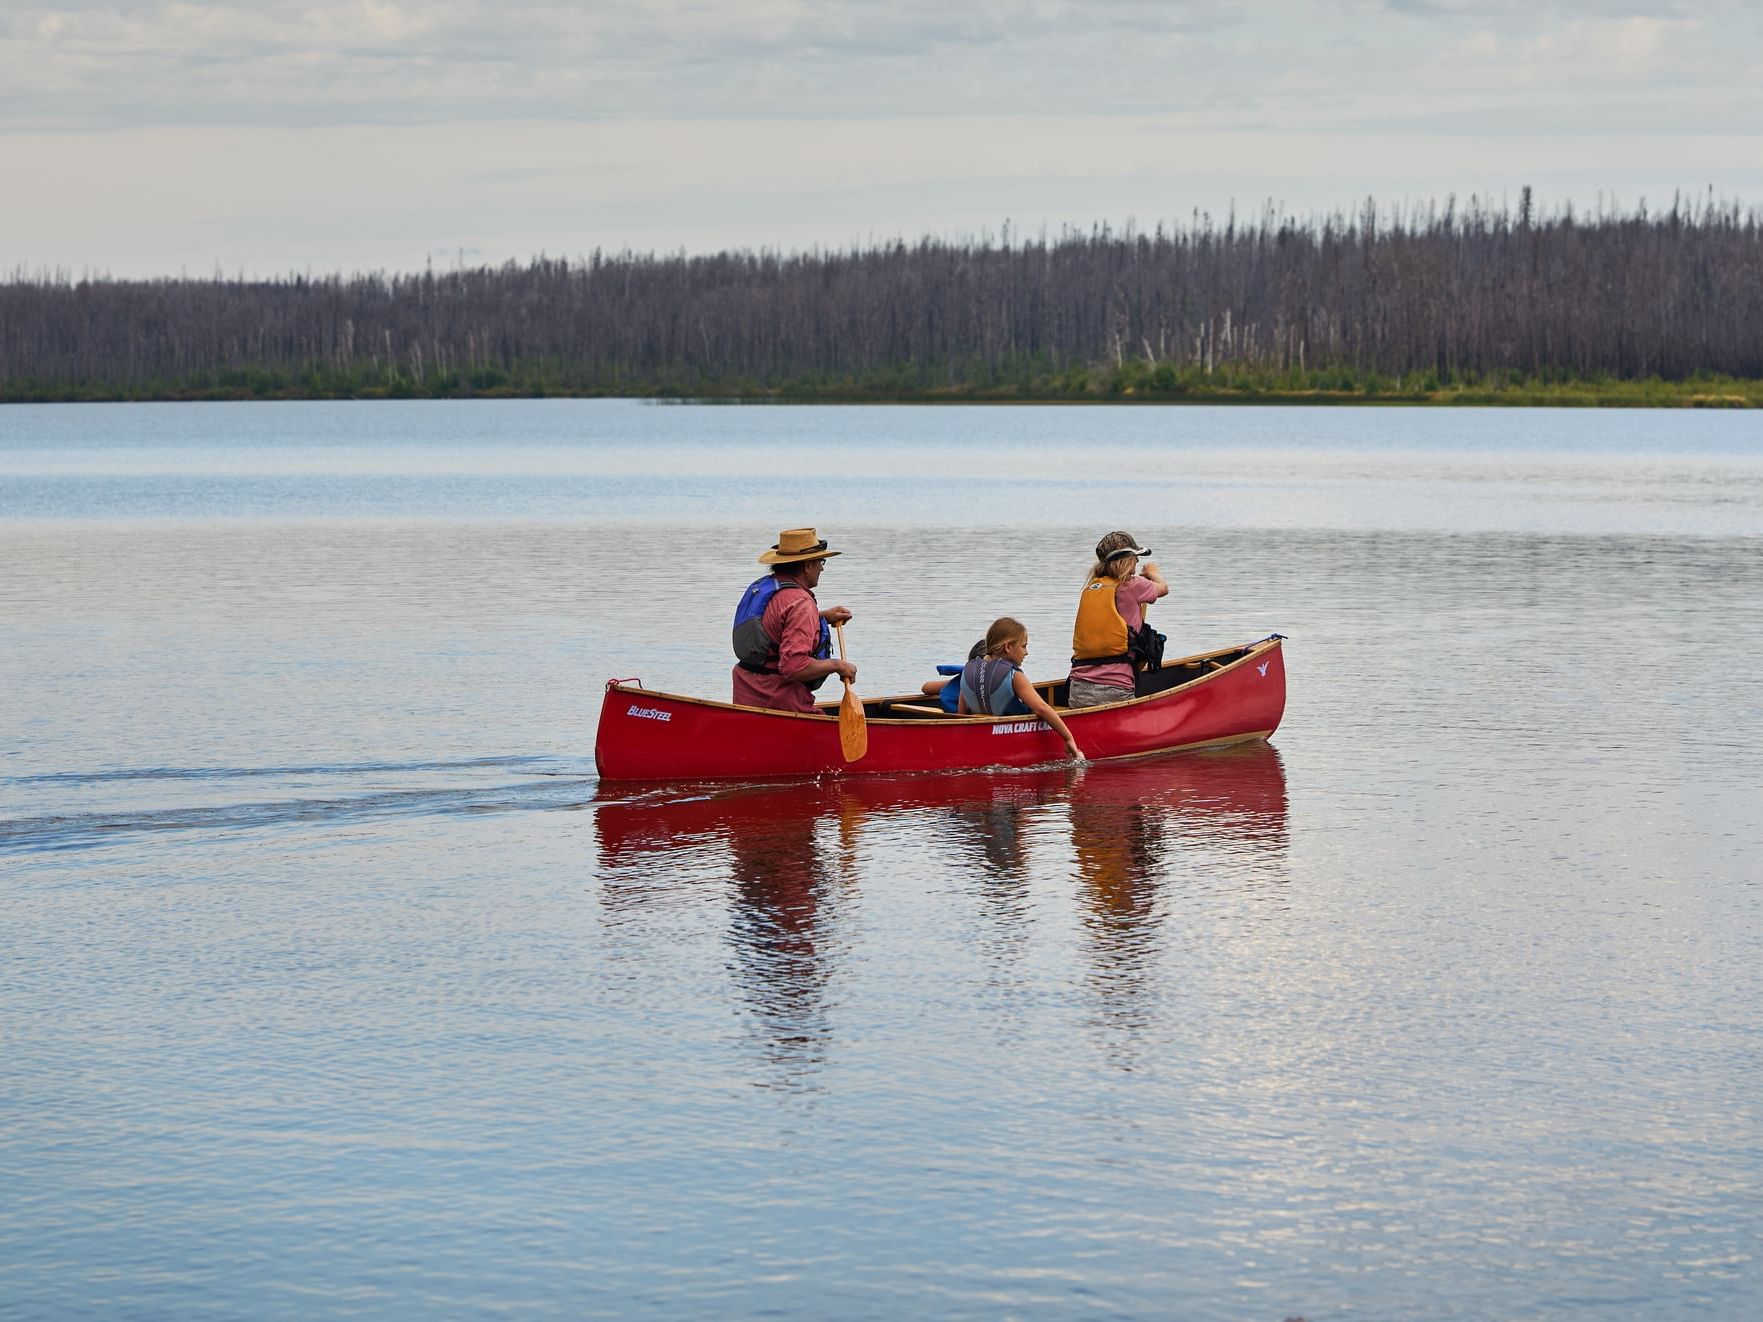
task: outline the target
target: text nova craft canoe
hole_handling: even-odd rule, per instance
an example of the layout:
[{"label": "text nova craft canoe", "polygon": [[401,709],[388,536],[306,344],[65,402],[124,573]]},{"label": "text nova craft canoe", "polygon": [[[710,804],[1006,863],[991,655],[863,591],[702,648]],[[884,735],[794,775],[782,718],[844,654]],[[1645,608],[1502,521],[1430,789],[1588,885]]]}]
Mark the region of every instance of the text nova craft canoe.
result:
[{"label": "text nova craft canoe", "polygon": [[[822,703],[816,713],[785,713],[643,689],[639,680],[609,680],[602,706],[594,754],[603,780],[766,780],[782,778],[935,772],[1048,764],[1064,758],[1064,744],[1048,725],[1034,718],[952,717],[921,693],[866,700],[868,751],[862,759],[847,763],[841,752],[837,702]],[[1285,681],[1281,635],[1163,663],[1163,669],[1140,676],[1140,695],[1119,703],[1066,711],[1064,681],[1040,682],[1035,687],[1061,714],[1089,759],[1115,759],[1265,739],[1276,730],[1285,709]]]}]

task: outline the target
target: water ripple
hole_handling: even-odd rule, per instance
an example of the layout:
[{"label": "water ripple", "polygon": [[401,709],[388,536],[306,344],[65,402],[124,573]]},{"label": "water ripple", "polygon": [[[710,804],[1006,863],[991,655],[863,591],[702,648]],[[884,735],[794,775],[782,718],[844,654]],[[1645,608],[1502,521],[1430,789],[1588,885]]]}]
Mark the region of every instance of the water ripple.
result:
[{"label": "water ripple", "polygon": [[[146,811],[54,814],[0,820],[0,853],[45,853],[90,849],[125,843],[139,836],[168,832],[238,832],[301,824],[333,827],[386,818],[569,809],[581,808],[592,792],[593,778],[564,775],[552,780],[474,789],[419,789]],[[149,772],[138,777],[125,772],[70,779],[226,779],[285,772],[251,771],[198,772],[192,778]],[[540,759],[497,759],[458,764],[428,764],[420,769],[448,766],[503,766]],[[411,765],[378,765],[373,770],[412,770]]]},{"label": "water ripple", "polygon": [[297,776],[347,776],[387,772],[475,770],[529,765],[550,760],[540,756],[506,756],[437,761],[397,761],[239,767],[139,767],[77,772],[55,772],[0,777],[0,787],[38,785],[80,785],[152,780],[195,781]]}]

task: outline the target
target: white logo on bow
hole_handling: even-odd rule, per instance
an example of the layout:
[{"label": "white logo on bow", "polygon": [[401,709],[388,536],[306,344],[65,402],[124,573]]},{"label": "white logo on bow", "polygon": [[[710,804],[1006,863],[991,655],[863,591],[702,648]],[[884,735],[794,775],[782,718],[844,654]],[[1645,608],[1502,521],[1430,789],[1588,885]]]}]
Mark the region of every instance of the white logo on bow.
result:
[{"label": "white logo on bow", "polygon": [[1261,676],[1265,679],[1270,662],[1263,662],[1256,668]]}]

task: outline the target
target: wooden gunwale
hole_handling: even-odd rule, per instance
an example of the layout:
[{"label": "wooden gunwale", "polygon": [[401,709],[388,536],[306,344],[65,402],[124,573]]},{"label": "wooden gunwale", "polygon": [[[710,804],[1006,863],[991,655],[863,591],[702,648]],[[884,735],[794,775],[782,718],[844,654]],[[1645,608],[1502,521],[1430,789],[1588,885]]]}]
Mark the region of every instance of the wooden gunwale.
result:
[{"label": "wooden gunwale", "polygon": [[[1164,661],[1161,669],[1168,670],[1205,662],[1240,650],[1242,654],[1231,661],[1197,673],[1194,677],[1160,691],[1082,708],[1072,708],[1052,703],[1050,691],[1066,681],[1060,680],[1034,681],[1033,686],[1064,717],[1081,717],[1089,713],[1107,712],[1156,701],[1225,675],[1250,661],[1257,655],[1284,640],[1280,635],[1249,644],[1222,648]],[[869,714],[869,708],[925,703],[926,695],[920,692],[864,700],[866,715],[870,723],[922,724],[927,718],[949,723],[973,723],[1025,718],[978,714],[941,713],[902,719]],[[838,703],[817,703],[815,716],[830,712],[836,719]],[[741,710],[771,710],[746,707]]]}]

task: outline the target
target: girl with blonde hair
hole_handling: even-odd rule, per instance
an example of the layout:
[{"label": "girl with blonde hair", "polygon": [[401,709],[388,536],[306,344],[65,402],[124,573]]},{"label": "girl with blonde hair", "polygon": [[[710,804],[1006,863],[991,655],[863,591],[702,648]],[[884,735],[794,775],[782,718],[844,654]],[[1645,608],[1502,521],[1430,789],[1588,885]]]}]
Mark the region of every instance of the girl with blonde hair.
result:
[{"label": "girl with blonde hair", "polygon": [[1068,686],[1068,708],[1082,708],[1127,700],[1135,696],[1134,636],[1144,625],[1144,607],[1166,595],[1169,589],[1156,564],[1148,559],[1150,548],[1141,547],[1129,533],[1115,530],[1101,539],[1095,549],[1095,560],[1080,598],[1073,635],[1072,664]]},{"label": "girl with blonde hair", "polygon": [[1034,714],[1063,738],[1071,761],[1083,762],[1086,758],[1060,715],[1038,694],[1021,668],[1028,650],[1028,630],[1012,617],[999,617],[987,630],[984,653],[968,662],[962,671],[958,709],[961,715],[977,714],[998,715]]}]

